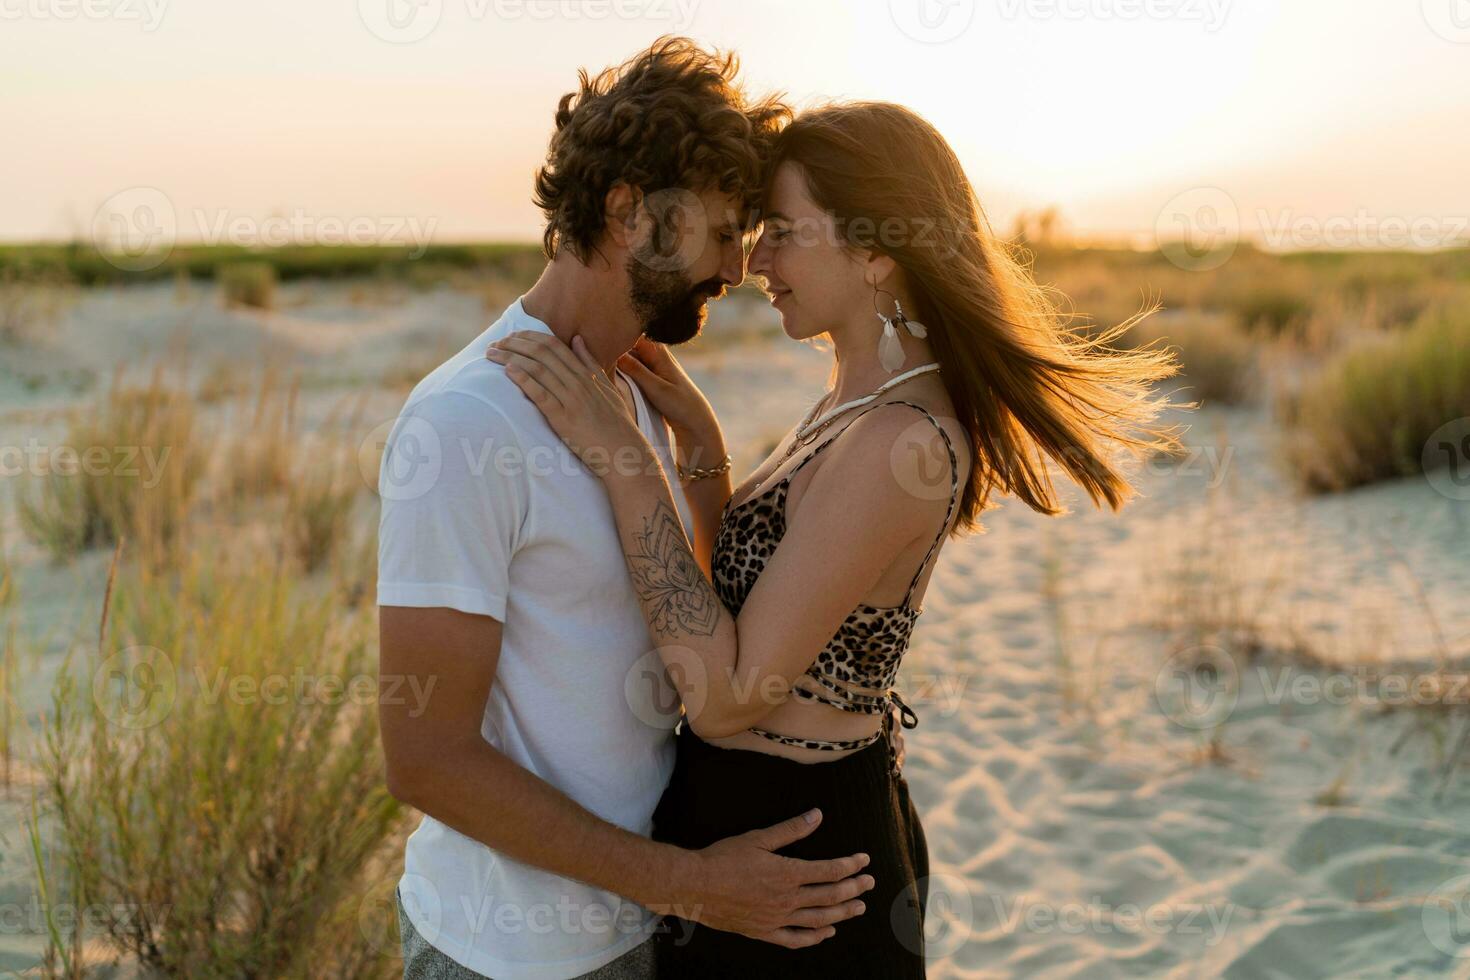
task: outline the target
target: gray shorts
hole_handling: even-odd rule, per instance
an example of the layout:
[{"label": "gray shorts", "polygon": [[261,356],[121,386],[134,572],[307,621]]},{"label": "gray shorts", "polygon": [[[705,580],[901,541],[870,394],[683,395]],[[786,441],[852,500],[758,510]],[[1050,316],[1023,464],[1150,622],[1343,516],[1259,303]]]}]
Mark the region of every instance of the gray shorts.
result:
[{"label": "gray shorts", "polygon": [[[402,903],[396,892],[404,969],[404,980],[490,980],[482,975],[463,966],[434,947],[418,933],[405,913]],[[650,937],[633,949],[592,972],[583,975],[577,980],[655,980],[655,941]]]}]

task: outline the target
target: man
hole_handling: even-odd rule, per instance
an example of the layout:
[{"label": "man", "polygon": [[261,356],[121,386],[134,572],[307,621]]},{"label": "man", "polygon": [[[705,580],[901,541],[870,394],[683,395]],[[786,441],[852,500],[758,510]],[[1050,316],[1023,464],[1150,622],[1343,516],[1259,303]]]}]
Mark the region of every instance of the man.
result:
[{"label": "man", "polygon": [[[538,282],[495,323],[414,388],[388,440],[382,468],[378,603],[384,692],[406,676],[433,691],[422,713],[386,695],[379,710],[390,791],[426,815],[408,842],[399,893],[406,977],[493,977],[502,980],[645,977],[653,975],[652,933],[662,912],[786,945],[810,944],[857,911],[856,897],[872,885],[858,856],[808,863],[772,853],[815,829],[811,813],[692,852],[651,841],[652,813],[673,768],[674,695],[650,642],[602,484],[568,451],[500,366],[482,356],[489,342],[516,330],[541,330],[568,341],[576,334],[622,388],[629,408],[677,486],[667,425],[614,363],[642,337],[678,344],[698,334],[708,300],[743,280],[742,230],[764,176],[769,143],[790,112],[777,101],[749,103],[734,86],[735,61],[709,55],[685,39],[667,39],[620,67],[588,79],[561,101],[546,166],[537,174],[536,201],[546,214],[548,264]],[[729,494],[728,479],[699,481]]]}]

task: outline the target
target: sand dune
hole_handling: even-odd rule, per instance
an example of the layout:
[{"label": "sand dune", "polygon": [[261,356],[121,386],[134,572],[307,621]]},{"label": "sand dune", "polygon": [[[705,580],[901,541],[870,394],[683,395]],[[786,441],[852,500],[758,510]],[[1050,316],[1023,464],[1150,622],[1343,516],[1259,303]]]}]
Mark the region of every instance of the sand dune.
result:
[{"label": "sand dune", "polygon": [[[922,721],[908,736],[908,774],[932,850],[932,977],[1470,977],[1470,773],[1444,770],[1441,760],[1470,711],[1403,710],[1371,702],[1384,673],[1410,673],[1440,657],[1470,660],[1470,511],[1414,478],[1329,498],[1296,500],[1272,465],[1273,424],[1263,409],[1205,410],[1191,417],[1191,458],[1138,466],[1140,496],[1119,515],[1101,514],[1074,496],[1072,515],[1047,520],[1010,501],[986,515],[987,533],[948,543],[929,591],[901,688]],[[55,410],[75,400],[61,373],[145,368],[185,329],[200,374],[220,360],[248,368],[264,353],[282,357],[309,375],[305,414],[318,418],[343,397],[371,388],[368,413],[390,417],[402,394],[380,385],[383,376],[458,346],[489,322],[477,298],[444,290],[405,293],[392,303],[353,305],[344,287],[288,287],[281,313],[227,311],[202,287],[181,302],[167,286],[85,293],[46,346],[7,357],[0,412],[8,432],[56,429]],[[722,414],[740,477],[821,392],[829,363],[822,351],[785,341],[717,344],[719,331],[767,312],[732,297],[684,361]],[[8,506],[6,535],[25,595],[46,597],[17,614],[32,638],[95,607],[100,565],[89,558],[60,573],[21,540]],[[14,835],[4,841],[6,894],[15,894],[23,868]],[[1218,700],[1201,713],[1182,699],[1195,685]],[[43,689],[31,684],[24,693],[39,708]],[[1215,675],[1181,670],[1205,660]]]}]

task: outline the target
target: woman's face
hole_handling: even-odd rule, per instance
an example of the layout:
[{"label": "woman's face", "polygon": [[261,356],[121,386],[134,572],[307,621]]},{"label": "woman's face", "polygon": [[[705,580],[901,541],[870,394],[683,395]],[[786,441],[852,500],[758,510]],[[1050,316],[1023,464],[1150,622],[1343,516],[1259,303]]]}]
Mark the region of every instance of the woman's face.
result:
[{"label": "woman's face", "polygon": [[748,259],[748,273],[763,277],[774,307],[780,312],[785,333],[798,341],[815,337],[851,321],[871,306],[872,289],[863,278],[865,265],[841,244],[830,215],[821,209],[809,196],[801,166],[786,161],[778,166],[766,204],[762,232]]}]

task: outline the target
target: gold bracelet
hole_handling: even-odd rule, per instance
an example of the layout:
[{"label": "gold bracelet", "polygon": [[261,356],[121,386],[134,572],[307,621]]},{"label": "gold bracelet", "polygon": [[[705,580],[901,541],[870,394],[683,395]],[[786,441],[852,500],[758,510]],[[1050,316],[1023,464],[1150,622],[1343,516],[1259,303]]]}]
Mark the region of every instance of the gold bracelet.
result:
[{"label": "gold bracelet", "polygon": [[726,473],[730,470],[732,463],[732,456],[727,453],[721,462],[714,467],[704,468],[694,467],[686,469],[676,461],[676,470],[681,480],[686,482],[698,480]]}]

